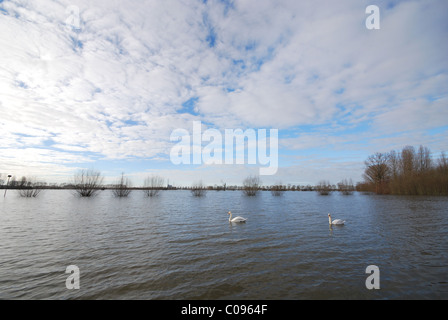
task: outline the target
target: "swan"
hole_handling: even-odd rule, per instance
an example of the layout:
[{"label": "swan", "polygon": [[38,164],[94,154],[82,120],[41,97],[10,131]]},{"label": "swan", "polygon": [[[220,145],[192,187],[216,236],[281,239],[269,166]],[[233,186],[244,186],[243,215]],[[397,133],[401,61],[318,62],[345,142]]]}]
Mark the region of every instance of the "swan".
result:
[{"label": "swan", "polygon": [[332,221],[331,216],[332,215],[328,214],[329,220],[329,224],[332,225],[344,225],[345,223],[346,222],[340,219],[336,219]]},{"label": "swan", "polygon": [[229,216],[229,222],[240,223],[246,222],[247,219],[239,216],[232,219],[232,214],[229,210],[228,214]]}]

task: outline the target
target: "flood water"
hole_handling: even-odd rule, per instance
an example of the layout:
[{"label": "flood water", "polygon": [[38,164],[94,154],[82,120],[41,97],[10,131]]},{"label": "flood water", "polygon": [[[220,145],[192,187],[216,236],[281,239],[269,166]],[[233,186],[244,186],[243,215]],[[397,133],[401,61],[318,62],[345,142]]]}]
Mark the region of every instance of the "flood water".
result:
[{"label": "flood water", "polygon": [[[114,198],[109,190],[104,191],[94,198],[80,198],[65,190],[46,190],[36,198],[19,198],[13,190],[9,190],[7,196],[0,199],[0,299],[293,299],[448,299],[448,197],[403,197],[356,194],[349,196],[336,194],[321,196],[314,192],[286,192],[280,197],[274,197],[268,192],[260,192],[257,197],[246,197],[239,191],[209,191],[204,198],[193,197],[189,191],[163,191],[156,198],[145,198],[141,191],[135,191],[127,198]],[[74,264],[80,269],[80,290],[67,290],[66,285],[66,267]],[[380,289],[367,290],[365,283],[367,278],[366,267],[375,264],[380,270]],[[235,215],[249,218],[245,224],[231,225],[228,221],[228,210]],[[327,213],[347,221],[344,226],[329,227]]]}]

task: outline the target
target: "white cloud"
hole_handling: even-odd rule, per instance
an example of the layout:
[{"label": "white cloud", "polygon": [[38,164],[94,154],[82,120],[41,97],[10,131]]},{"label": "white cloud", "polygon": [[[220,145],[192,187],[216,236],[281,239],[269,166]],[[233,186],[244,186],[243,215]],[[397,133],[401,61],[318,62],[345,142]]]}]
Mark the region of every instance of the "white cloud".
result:
[{"label": "white cloud", "polygon": [[[177,128],[190,129],[192,120],[201,120],[218,128],[272,127],[287,130],[292,127],[316,126],[329,128],[291,137],[280,144],[295,151],[354,142],[354,147],[370,140],[372,149],[383,135],[412,131],[416,134],[446,124],[447,68],[445,35],[448,30],[446,1],[395,1],[392,9],[381,3],[381,29],[372,31],[365,28],[365,11],[368,1],[261,1],[250,0],[228,3],[221,1],[116,1],[12,1],[1,2],[0,21],[0,112],[0,145],[4,151],[26,149],[44,164],[53,156],[55,163],[89,162],[88,152],[102,159],[157,158],[170,152],[170,132]],[[69,5],[78,6],[80,15],[80,30],[70,30],[65,24]],[[340,127],[364,126],[368,121],[369,125],[361,134],[345,133]],[[195,114],[185,113],[181,104],[196,97]],[[37,147],[51,151],[44,160]],[[423,135],[422,143],[432,143],[431,136]],[[25,165],[18,156],[7,161]],[[447,144],[437,143],[438,148],[447,148]]]}]

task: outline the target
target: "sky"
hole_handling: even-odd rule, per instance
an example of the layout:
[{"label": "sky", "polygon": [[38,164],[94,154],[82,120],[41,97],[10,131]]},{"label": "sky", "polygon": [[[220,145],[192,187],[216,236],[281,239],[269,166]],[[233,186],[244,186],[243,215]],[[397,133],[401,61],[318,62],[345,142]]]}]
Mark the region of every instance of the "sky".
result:
[{"label": "sky", "polygon": [[[344,0],[340,1],[304,0],[132,0],[128,1],[78,0],[0,0],[0,173],[32,177],[51,183],[71,182],[75,172],[82,168],[100,170],[107,183],[115,181],[123,172],[137,187],[147,176],[158,175],[177,186],[187,186],[200,180],[209,185],[226,183],[240,185],[246,176],[259,173],[262,164],[206,163],[174,164],[169,153],[178,142],[171,139],[172,133],[179,129],[193,134],[193,122],[201,121],[203,131],[211,129],[224,134],[225,130],[278,130],[278,169],[275,174],[260,176],[264,185],[276,183],[304,185],[326,180],[335,184],[343,179],[362,180],[364,161],[370,154],[400,149],[407,145],[429,147],[435,156],[448,149],[448,0]],[[367,29],[366,22],[371,15],[365,11],[370,4],[379,8],[379,29]]]}]

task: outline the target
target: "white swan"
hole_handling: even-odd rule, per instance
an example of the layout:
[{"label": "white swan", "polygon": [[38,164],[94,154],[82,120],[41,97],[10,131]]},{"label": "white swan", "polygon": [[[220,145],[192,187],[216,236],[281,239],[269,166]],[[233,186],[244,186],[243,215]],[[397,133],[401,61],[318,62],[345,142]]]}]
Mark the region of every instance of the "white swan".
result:
[{"label": "white swan", "polygon": [[229,222],[237,223],[241,223],[246,222],[247,219],[239,216],[232,219],[232,214],[229,210],[228,215],[229,213]]},{"label": "white swan", "polygon": [[346,222],[340,219],[336,219],[332,221],[331,216],[332,215],[328,214],[329,220],[329,224],[332,225],[344,225],[345,223]]}]

